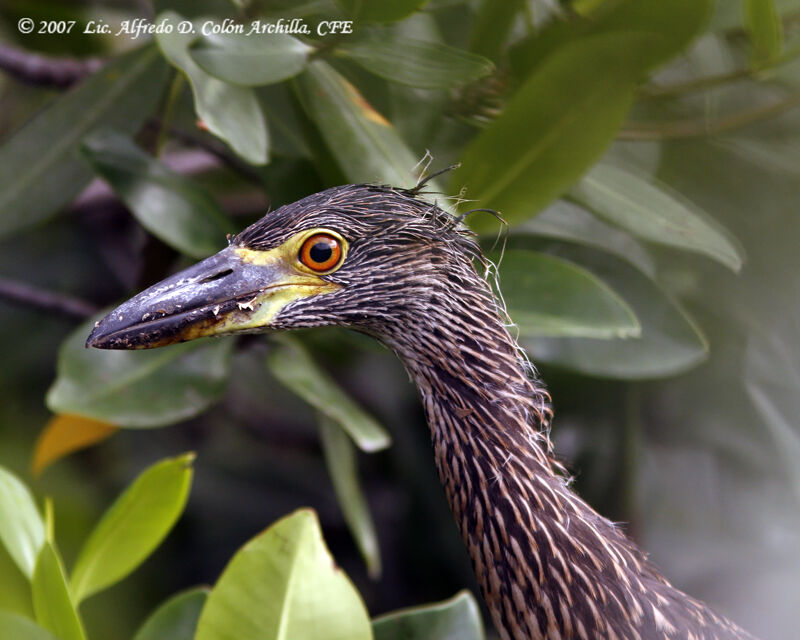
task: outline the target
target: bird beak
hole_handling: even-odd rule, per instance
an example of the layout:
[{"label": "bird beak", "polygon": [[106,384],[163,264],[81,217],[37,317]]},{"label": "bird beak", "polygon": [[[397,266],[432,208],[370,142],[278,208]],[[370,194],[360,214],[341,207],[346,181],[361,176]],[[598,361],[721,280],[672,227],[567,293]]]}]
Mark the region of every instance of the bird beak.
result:
[{"label": "bird beak", "polygon": [[242,332],[257,332],[267,330],[274,317],[290,302],[308,296],[338,290],[340,286],[299,270],[292,266],[297,254],[290,256],[283,246],[267,251],[258,251],[234,246],[230,246],[213,256],[152,286],[121,305],[96,323],[85,346],[106,349],[140,349],[158,347],[208,336]]}]

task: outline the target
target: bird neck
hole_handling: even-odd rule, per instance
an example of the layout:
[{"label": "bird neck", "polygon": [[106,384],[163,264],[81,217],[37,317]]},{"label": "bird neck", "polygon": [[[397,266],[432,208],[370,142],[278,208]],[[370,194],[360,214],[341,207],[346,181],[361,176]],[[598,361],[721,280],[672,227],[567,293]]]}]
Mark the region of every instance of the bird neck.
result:
[{"label": "bird neck", "polygon": [[740,631],[667,583],[647,561],[645,555],[610,522],[599,515],[570,489],[561,466],[552,458],[548,433],[550,415],[549,396],[533,377],[486,282],[476,274],[474,281],[460,290],[458,298],[443,295],[435,288],[413,298],[430,304],[409,310],[400,330],[381,336],[400,356],[420,391],[432,435],[437,468],[452,510],[472,560],[475,573],[496,626],[504,640],[517,640],[602,637],[615,638],[681,637],[672,632],[713,627],[716,638],[740,638]]}]

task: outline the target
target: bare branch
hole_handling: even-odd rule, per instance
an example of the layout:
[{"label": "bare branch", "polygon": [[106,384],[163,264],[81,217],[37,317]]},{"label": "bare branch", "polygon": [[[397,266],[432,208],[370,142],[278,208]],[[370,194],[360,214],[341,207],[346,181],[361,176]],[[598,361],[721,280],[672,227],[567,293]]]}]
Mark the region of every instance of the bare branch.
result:
[{"label": "bare branch", "polygon": [[47,57],[10,46],[4,43],[0,43],[0,69],[4,70],[10,75],[20,81],[40,87],[67,88],[99,69],[104,64],[100,58],[87,58],[83,59]]},{"label": "bare branch", "polygon": [[96,306],[84,300],[67,295],[37,288],[24,283],[0,277],[0,299],[23,306],[32,307],[44,311],[54,312],[67,317],[85,319],[98,311]]}]

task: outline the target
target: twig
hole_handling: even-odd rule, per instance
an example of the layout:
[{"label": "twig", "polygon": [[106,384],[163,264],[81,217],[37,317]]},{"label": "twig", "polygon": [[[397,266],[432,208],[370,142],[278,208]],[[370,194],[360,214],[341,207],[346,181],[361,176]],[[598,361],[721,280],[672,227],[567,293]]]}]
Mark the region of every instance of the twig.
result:
[{"label": "twig", "polygon": [[10,75],[23,82],[41,87],[67,88],[102,67],[103,61],[98,58],[87,58],[83,59],[47,57],[15,48],[4,43],[0,43],[0,69],[4,70]]},{"label": "twig", "polygon": [[720,134],[773,117],[800,105],[800,92],[796,92],[779,102],[770,105],[744,110],[716,120],[687,120],[651,125],[632,125],[620,131],[617,137],[623,140],[654,140],[695,137]]},{"label": "twig", "polygon": [[95,313],[98,309],[95,305],[84,300],[63,294],[40,289],[24,283],[0,277],[0,299],[24,306],[33,307],[41,310],[54,312],[67,317],[84,319]]},{"label": "twig", "polygon": [[[263,181],[258,172],[227,149],[224,144],[215,140],[171,125],[165,128],[169,136],[186,145],[197,147],[214,156],[245,178],[263,188]],[[158,132],[162,130],[162,123],[160,119],[154,117],[149,119],[145,125],[149,128]]]}]

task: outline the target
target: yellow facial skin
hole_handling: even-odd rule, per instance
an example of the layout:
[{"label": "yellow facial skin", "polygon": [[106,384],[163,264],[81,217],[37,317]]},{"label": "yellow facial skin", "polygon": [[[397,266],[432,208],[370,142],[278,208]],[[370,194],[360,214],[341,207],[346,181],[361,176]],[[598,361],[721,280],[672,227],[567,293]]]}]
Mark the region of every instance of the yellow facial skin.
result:
[{"label": "yellow facial skin", "polygon": [[[322,278],[338,269],[347,257],[347,241],[336,232],[317,228],[298,233],[278,247],[265,251],[233,246],[147,289],[113,311],[97,324],[87,342],[89,346],[118,349],[136,349],[157,347],[207,336],[266,330],[280,311],[293,301],[337,291],[342,287]],[[305,241],[317,234],[327,234],[336,239],[341,249],[341,257],[329,270],[318,272],[301,262],[300,251]]]},{"label": "yellow facial skin", "polygon": [[[220,317],[220,321],[207,325],[197,337],[238,332],[245,332],[267,327],[277,314],[289,303],[309,296],[330,293],[341,289],[341,285],[329,282],[319,277],[334,272],[345,261],[347,252],[347,243],[339,234],[326,229],[316,228],[297,234],[278,247],[267,251],[262,251],[239,247],[234,249],[236,256],[244,263],[260,267],[268,267],[276,275],[267,286],[245,302],[239,302],[236,309]],[[335,268],[319,274],[303,264],[298,257],[303,244],[308,238],[324,232],[338,239],[342,247],[342,257]]]}]

